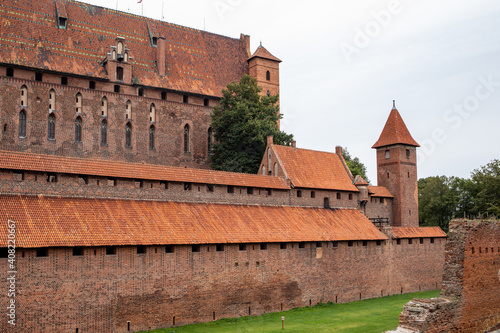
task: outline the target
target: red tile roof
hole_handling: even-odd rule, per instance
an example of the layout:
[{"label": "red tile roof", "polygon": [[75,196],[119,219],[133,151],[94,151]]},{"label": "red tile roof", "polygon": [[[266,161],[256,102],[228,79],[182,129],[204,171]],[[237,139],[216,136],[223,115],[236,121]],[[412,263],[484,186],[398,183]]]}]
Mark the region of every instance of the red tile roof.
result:
[{"label": "red tile roof", "polygon": [[392,198],[394,197],[389,191],[386,187],[380,186],[368,186],[369,193],[373,196],[378,197],[383,197]]},{"label": "red tile roof", "polygon": [[391,231],[392,235],[396,238],[410,238],[431,237],[447,237],[446,233],[439,227],[393,227]]},{"label": "red tile roof", "polygon": [[391,145],[398,144],[403,144],[418,147],[420,146],[412,137],[403,120],[397,109],[393,108],[390,113],[382,132],[379,138],[372,148],[378,148]]},{"label": "red tile roof", "polygon": [[[0,63],[24,66],[40,69],[104,79],[108,78],[104,68],[99,66],[118,36],[123,37],[132,57],[133,75],[141,85],[157,87],[206,95],[221,96],[221,91],[230,82],[239,80],[248,70],[247,60],[248,56],[245,45],[240,39],[230,38],[198,30],[70,0],[58,0],[57,8],[63,8],[67,19],[67,29],[59,29],[57,23],[55,0],[1,0],[0,5],[0,15],[2,19],[2,27],[0,31]],[[155,65],[157,48],[152,46],[148,26],[158,36],[166,38],[166,75],[161,78]]]},{"label": "red tile roof", "polygon": [[283,178],[248,174],[199,169],[194,169],[155,165],[85,159],[47,155],[4,151],[0,151],[0,169],[21,170],[60,173],[90,175],[108,177],[185,182],[253,187],[279,189],[289,189],[290,187]]},{"label": "red tile roof", "polygon": [[230,205],[126,200],[69,198],[34,196],[16,196],[2,195],[0,199],[0,241],[0,247],[7,247],[7,220],[15,221],[16,229],[16,247],[21,248],[71,246],[81,246],[179,244],[233,243],[322,241],[365,240],[381,240],[388,239],[358,210],[341,209],[337,210],[318,208]]},{"label": "red tile roof", "polygon": [[369,185],[369,184],[364,178],[359,175],[357,175],[354,180],[353,183],[358,186]]},{"label": "red tile roof", "polygon": [[359,191],[354,185],[340,158],[337,154],[333,153],[310,150],[277,145],[272,145],[272,148],[276,154],[279,161],[285,172],[287,178],[291,180],[292,184],[296,187],[352,191]]},{"label": "red tile roof", "polygon": [[266,59],[275,61],[279,62],[283,62],[281,60],[274,56],[266,49],[261,45],[260,45],[254,53],[248,60],[249,60],[256,57]]}]

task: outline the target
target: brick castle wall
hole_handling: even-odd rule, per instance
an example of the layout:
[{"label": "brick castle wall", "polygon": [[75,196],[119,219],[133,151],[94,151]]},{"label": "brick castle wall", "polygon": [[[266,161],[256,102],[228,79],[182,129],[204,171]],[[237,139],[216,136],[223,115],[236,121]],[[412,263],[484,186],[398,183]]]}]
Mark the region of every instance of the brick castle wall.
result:
[{"label": "brick castle wall", "polygon": [[446,245],[445,262],[441,297],[437,299],[425,300],[413,300],[407,304],[400,317],[400,327],[432,333],[437,332],[459,332],[463,333],[484,332],[500,328],[500,221],[476,221],[458,220],[450,222],[450,228],[449,239]]},{"label": "brick castle wall", "polygon": [[[166,246],[146,246],[144,254],[137,254],[137,247],[116,247],[116,255],[106,255],[106,248],[84,248],[83,256],[73,256],[72,248],[50,248],[47,257],[37,257],[35,249],[17,249],[17,294],[16,298],[17,330],[44,332],[90,332],[124,332],[137,331],[209,321],[226,317],[253,315],[313,305],[319,302],[346,302],[414,291],[434,289],[441,282],[440,270],[426,268],[415,271],[415,267],[442,263],[444,242],[431,243],[425,238],[425,243],[412,245],[370,241],[265,244],[266,248],[261,250],[261,244],[245,244],[244,250],[237,244],[225,245],[217,251],[216,244],[200,245],[194,253],[192,245],[177,245],[170,249],[174,253],[166,253]],[[0,306],[6,306],[7,296],[4,292],[0,297]],[[0,259],[0,264],[7,266],[7,259]]]}]

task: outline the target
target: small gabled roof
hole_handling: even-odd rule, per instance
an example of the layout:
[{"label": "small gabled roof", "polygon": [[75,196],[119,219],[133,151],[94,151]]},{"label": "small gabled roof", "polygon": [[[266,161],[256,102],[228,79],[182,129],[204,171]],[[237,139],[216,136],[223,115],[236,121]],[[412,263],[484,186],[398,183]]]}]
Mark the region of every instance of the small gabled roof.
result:
[{"label": "small gabled roof", "polygon": [[372,148],[378,148],[391,145],[398,144],[403,144],[417,147],[421,146],[414,140],[406,126],[401,116],[398,111],[394,105],[387,120],[385,125],[379,138]]},{"label": "small gabled roof", "polygon": [[364,179],[364,178],[359,175],[357,175],[354,180],[353,183],[354,185],[359,186],[365,186],[370,184]]},{"label": "small gabled roof", "polygon": [[254,53],[248,60],[249,61],[254,58],[256,57],[270,60],[279,62],[283,62],[280,59],[274,56],[264,47],[261,44]]},{"label": "small gabled roof", "polygon": [[336,153],[318,151],[277,145],[271,145],[285,173],[295,187],[323,189],[350,191],[358,192],[357,188],[354,184],[340,158]]},{"label": "small gabled roof", "polygon": [[6,223],[0,223],[0,247],[6,247],[8,240],[7,220],[15,221],[16,229],[16,246],[24,248],[53,247],[132,245],[199,244],[237,243],[337,241],[358,240],[386,240],[387,236],[381,232],[358,209],[330,209],[297,207],[166,202],[127,200],[8,195],[0,195],[0,219]]}]

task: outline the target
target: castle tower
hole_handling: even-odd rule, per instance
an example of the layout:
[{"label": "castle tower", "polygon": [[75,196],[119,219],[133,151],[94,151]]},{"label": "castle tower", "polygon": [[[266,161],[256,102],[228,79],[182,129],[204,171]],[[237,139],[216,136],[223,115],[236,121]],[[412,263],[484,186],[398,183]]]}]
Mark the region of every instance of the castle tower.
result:
[{"label": "castle tower", "polygon": [[[262,89],[260,95],[274,95],[279,94],[279,64],[281,60],[274,56],[268,51],[261,44],[250,58],[247,60],[249,65],[249,75],[256,79],[258,84]],[[279,120],[278,125],[279,127]]]},{"label": "castle tower", "polygon": [[378,141],[371,147],[377,150],[377,181],[379,186],[385,186],[394,196],[392,218],[389,224],[393,226],[412,227],[419,227],[418,210],[418,195],[417,178],[416,155],[416,148],[420,146],[412,137],[393,102],[393,107],[388,118]]}]

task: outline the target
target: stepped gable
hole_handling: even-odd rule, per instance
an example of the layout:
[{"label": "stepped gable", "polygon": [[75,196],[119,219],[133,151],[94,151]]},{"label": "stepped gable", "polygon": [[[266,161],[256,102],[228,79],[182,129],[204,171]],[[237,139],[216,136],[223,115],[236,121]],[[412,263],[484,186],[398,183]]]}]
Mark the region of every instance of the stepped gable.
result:
[{"label": "stepped gable", "polygon": [[381,134],[379,138],[372,148],[378,148],[398,144],[403,144],[417,147],[421,147],[413,138],[410,133],[397,109],[393,107],[388,118]]},{"label": "stepped gable", "polygon": [[369,192],[372,196],[379,197],[394,198],[394,197],[386,187],[382,186],[373,186],[369,185],[368,188]]},{"label": "stepped gable", "polygon": [[[383,240],[387,239],[362,213],[355,209],[340,209],[336,210],[316,208],[246,205],[211,204],[125,200],[1,195],[0,200],[0,220],[13,220],[16,224],[16,246],[21,248],[77,246],[138,245],[240,243],[279,242],[343,241],[348,240]],[[7,223],[1,223],[0,228],[0,246],[7,246]]]},{"label": "stepped gable", "polygon": [[[0,63],[80,76],[108,80],[105,68],[100,65],[118,36],[124,38],[126,46],[130,51],[134,82],[141,85],[211,96],[222,96],[222,90],[230,82],[239,80],[243,74],[248,72],[247,55],[244,43],[240,40],[127,13],[70,0],[41,0],[37,1],[23,0],[2,0],[0,4],[0,14],[2,18],[2,28],[0,32]],[[157,49],[152,43],[152,37],[165,37],[166,76],[160,76],[156,67]],[[58,28],[58,15],[64,15],[66,19],[66,28]]]},{"label": "stepped gable", "polygon": [[353,183],[338,154],[333,153],[317,151],[277,145],[272,145],[272,148],[276,155],[286,175],[295,187],[351,191],[358,192],[357,188]]},{"label": "stepped gable", "polygon": [[0,169],[19,170],[89,175],[109,177],[156,180],[226,185],[279,189],[289,189],[290,187],[284,179],[279,177],[272,177],[249,174],[227,172],[202,169],[196,169],[144,164],[87,159],[37,154],[0,151]]}]

